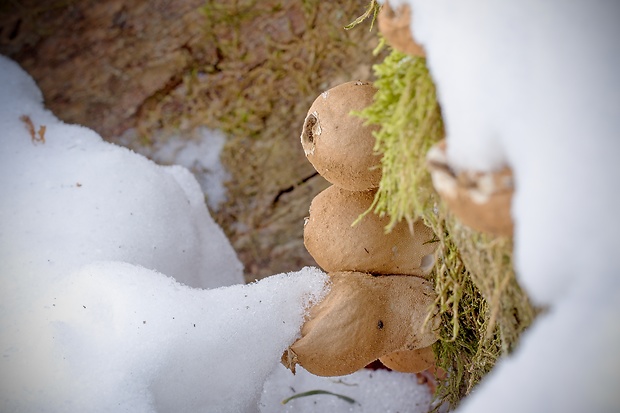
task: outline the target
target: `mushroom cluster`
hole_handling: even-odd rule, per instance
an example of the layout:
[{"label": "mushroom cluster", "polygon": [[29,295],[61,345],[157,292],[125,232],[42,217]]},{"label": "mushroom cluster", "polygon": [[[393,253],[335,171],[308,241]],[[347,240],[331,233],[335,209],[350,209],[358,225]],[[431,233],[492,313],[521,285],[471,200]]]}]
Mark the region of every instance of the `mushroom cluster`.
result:
[{"label": "mushroom cluster", "polygon": [[321,94],[313,103],[304,122],[301,141],[306,156],[320,174],[333,184],[314,198],[304,225],[304,244],[317,263],[330,275],[331,287],[327,297],[311,308],[298,340],[289,347],[282,356],[282,363],[294,372],[297,363],[315,375],[334,376],[350,374],[376,360],[395,370],[405,372],[420,372],[434,365],[434,356],[430,347],[437,339],[438,317],[427,317],[435,299],[433,284],[426,278],[432,270],[436,245],[433,232],[420,221],[409,224],[404,221],[396,225],[390,233],[384,232],[390,218],[369,214],[354,225],[357,219],[370,208],[381,178],[381,157],[374,152],[374,128],[363,124],[362,120],[350,114],[371,104],[376,89],[369,83],[354,81],[339,85]]}]

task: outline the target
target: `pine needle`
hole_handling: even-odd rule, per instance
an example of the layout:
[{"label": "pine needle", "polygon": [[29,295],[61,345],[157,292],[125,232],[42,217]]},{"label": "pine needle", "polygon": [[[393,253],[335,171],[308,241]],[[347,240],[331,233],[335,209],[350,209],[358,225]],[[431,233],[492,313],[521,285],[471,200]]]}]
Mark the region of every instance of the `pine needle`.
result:
[{"label": "pine needle", "polygon": [[312,390],[305,392],[296,394],[282,401],[282,404],[286,404],[290,401],[294,399],[315,395],[321,394],[326,395],[330,395],[335,396],[349,403],[353,404],[357,401],[347,396],[327,391],[323,390]]}]

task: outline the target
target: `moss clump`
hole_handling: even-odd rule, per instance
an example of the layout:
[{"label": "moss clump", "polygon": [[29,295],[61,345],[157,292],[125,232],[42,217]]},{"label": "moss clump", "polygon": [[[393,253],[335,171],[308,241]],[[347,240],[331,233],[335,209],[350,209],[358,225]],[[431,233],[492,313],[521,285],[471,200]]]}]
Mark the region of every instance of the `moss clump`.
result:
[{"label": "moss clump", "polygon": [[434,85],[424,58],[411,57],[395,50],[381,63],[374,66],[377,91],[373,104],[357,114],[366,119],[367,123],[381,125],[376,135],[376,151],[382,154],[382,179],[371,210],[381,215],[389,215],[391,219],[386,231],[403,219],[411,222],[421,217],[435,232],[438,246],[434,279],[441,319],[440,340],[433,346],[439,366],[448,372],[447,378],[439,383],[436,397],[442,402],[447,402],[454,408],[492,368],[500,356],[514,349],[523,330],[529,326],[536,314],[536,310],[517,283],[512,262],[512,241],[508,238],[499,238],[480,233],[461,225],[447,210],[435,192],[426,165],[425,157],[430,147],[444,137],[444,130]]},{"label": "moss clump", "polygon": [[440,339],[434,346],[438,365],[450,374],[439,386],[435,397],[455,407],[494,366],[499,357],[512,351],[516,346],[522,332],[531,324],[537,312],[517,282],[512,261],[512,242],[510,238],[489,236],[464,226],[448,212],[442,203],[432,214],[425,216],[436,234],[440,245],[438,249],[438,262],[434,275],[435,284],[438,295],[437,303],[442,317]]},{"label": "moss clump", "polygon": [[426,65],[426,58],[415,57],[393,50],[383,63],[374,66],[376,78],[375,85],[378,89],[373,104],[358,114],[367,119],[367,123],[380,125],[381,129],[375,134],[376,140],[375,151],[382,154],[382,179],[372,207],[375,213],[390,216],[389,230],[398,222],[405,218],[410,224],[418,217],[424,216],[434,203],[430,175],[424,166],[426,153],[432,145],[444,137],[444,131],[440,108],[436,98],[435,87]]}]

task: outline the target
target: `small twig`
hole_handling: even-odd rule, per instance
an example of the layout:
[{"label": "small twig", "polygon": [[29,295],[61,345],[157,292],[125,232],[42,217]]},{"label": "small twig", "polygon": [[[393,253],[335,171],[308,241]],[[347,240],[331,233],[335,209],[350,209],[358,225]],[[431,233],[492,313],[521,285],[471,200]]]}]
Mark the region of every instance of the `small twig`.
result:
[{"label": "small twig", "polygon": [[45,137],[46,127],[45,125],[41,125],[38,131],[39,139],[39,140],[41,143],[45,143]]},{"label": "small twig", "polygon": [[36,144],[40,143],[45,144],[45,137],[46,127],[45,125],[41,125],[38,131],[39,132],[35,132],[35,127],[31,119],[28,115],[20,115],[20,120],[25,124],[26,128],[30,134],[32,143],[36,145]]}]

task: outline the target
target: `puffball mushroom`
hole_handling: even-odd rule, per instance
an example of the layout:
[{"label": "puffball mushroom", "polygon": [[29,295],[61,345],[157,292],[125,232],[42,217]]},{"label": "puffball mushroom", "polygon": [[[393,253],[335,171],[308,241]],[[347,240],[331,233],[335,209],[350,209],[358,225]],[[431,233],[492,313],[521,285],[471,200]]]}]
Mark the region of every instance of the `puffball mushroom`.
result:
[{"label": "puffball mushroom", "polygon": [[315,197],[311,203],[309,216],[304,227],[304,245],[320,267],[328,272],[339,271],[359,271],[377,274],[402,274],[424,276],[430,272],[434,264],[434,252],[438,243],[433,242],[434,233],[420,220],[414,221],[412,234],[407,223],[403,221],[395,226],[387,235],[385,229],[389,222],[389,218],[370,213],[365,216],[356,225],[352,226],[353,222],[372,205],[374,197],[374,191],[350,191],[334,186],[330,186]]},{"label": "puffball mushroom", "polygon": [[414,40],[410,29],[411,15],[411,11],[409,5],[405,4],[400,5],[397,10],[392,9],[387,0],[383,5],[377,18],[379,30],[386,40],[388,44],[398,51],[414,56],[425,57],[426,55],[423,47]]},{"label": "puffball mushroom", "polygon": [[457,174],[448,164],[445,140],[431,147],[427,155],[427,163],[432,179],[433,185],[448,207],[463,224],[479,231],[501,236],[511,236],[513,232],[513,223],[511,215],[511,204],[514,191],[514,182],[512,172],[508,167],[496,172],[462,172]]},{"label": "puffball mushroom", "polygon": [[337,86],[322,93],[312,104],[305,119],[301,136],[301,142],[306,156],[320,175],[333,184],[354,191],[366,190],[378,187],[381,177],[381,157],[374,152],[375,139],[373,132],[379,126],[365,126],[362,118],[352,115],[351,112],[361,110],[372,103],[376,89],[372,84],[359,81],[352,81]]},{"label": "puffball mushroom", "polygon": [[301,338],[291,345],[282,357],[282,363],[294,372],[297,363],[313,374],[321,376],[337,376],[353,373],[380,357],[400,349],[415,349],[427,347],[437,340],[438,317],[433,317],[425,326],[425,320],[435,300],[435,295],[432,283],[420,277],[391,275],[387,276],[376,276],[359,272],[335,272],[329,274],[331,282],[331,289],[323,300],[310,309],[309,318],[302,327]]},{"label": "puffball mushroom", "polygon": [[417,373],[426,370],[435,365],[435,359],[432,346],[422,348],[413,350],[399,350],[381,357],[379,359],[385,366],[395,371],[407,373]]}]

